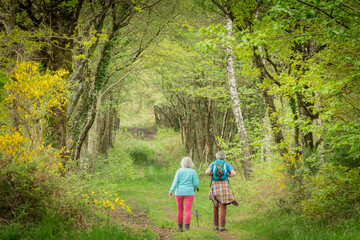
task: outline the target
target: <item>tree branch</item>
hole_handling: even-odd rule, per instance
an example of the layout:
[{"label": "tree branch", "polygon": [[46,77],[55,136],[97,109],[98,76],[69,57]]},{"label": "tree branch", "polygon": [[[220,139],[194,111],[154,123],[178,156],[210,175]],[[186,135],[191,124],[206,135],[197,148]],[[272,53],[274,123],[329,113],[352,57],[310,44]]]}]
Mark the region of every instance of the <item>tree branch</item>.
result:
[{"label": "tree branch", "polygon": [[137,69],[151,57],[155,49],[158,44],[159,43],[157,43],[152,50],[152,51],[149,56],[136,66],[127,73],[117,81],[110,86],[104,91],[103,92],[100,96],[99,99],[101,99],[103,95],[109,91],[124,79],[127,77],[133,72]]},{"label": "tree branch", "polygon": [[357,9],[353,8],[353,7],[346,4],[342,2],[341,5],[352,10],[357,12],[360,13],[360,11]]},{"label": "tree branch", "polygon": [[348,29],[350,28],[346,25],[340,22],[336,19],[330,14],[323,10],[309,3],[299,0],[296,0],[301,3],[317,10],[324,14],[332,19],[334,19],[337,23],[341,25],[347,29]]}]

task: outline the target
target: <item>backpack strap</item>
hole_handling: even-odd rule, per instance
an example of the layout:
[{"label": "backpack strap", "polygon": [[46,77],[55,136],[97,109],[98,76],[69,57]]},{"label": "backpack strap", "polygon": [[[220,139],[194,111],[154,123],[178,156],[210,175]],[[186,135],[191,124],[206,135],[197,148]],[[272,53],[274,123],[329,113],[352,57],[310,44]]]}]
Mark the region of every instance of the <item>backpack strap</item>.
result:
[{"label": "backpack strap", "polygon": [[216,163],[214,161],[213,170],[212,168],[212,173],[214,173],[216,167]]},{"label": "backpack strap", "polygon": [[214,162],[213,168],[211,170],[211,176],[210,187],[211,189],[212,181],[215,179],[213,177],[215,168],[216,166],[216,165]]}]

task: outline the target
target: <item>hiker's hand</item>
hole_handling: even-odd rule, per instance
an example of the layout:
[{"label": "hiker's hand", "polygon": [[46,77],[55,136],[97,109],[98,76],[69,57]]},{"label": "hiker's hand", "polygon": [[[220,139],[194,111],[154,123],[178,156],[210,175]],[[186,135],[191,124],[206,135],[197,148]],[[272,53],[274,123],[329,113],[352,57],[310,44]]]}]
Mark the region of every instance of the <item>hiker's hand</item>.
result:
[{"label": "hiker's hand", "polygon": [[205,170],[205,174],[208,176],[210,176],[212,173],[212,169],[208,168]]},{"label": "hiker's hand", "polygon": [[169,197],[172,198],[173,198],[173,193],[169,193]]},{"label": "hiker's hand", "polygon": [[231,170],[228,175],[230,177],[234,177],[236,174],[237,173],[233,170]]}]

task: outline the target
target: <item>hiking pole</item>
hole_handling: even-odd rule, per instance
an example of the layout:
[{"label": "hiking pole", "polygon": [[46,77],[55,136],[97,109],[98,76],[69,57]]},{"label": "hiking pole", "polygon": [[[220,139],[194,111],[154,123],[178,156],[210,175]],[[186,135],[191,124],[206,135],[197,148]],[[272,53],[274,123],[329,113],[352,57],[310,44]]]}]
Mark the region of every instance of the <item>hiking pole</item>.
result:
[{"label": "hiking pole", "polygon": [[[198,215],[197,206],[195,192],[194,190],[194,197],[195,203],[196,215],[198,228],[199,230],[199,220]],[[199,188],[197,188],[196,191],[199,191]]]}]

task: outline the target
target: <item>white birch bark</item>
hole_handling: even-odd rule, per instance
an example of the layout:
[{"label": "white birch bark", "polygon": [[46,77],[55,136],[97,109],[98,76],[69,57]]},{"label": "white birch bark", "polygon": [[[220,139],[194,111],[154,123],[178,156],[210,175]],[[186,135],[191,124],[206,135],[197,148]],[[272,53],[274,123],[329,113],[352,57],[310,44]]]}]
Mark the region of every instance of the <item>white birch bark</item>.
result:
[{"label": "white birch bark", "polygon": [[[243,143],[242,148],[243,146],[243,153],[245,159],[243,165],[245,178],[248,178],[250,175],[252,164],[251,164],[249,144],[247,133],[243,118],[239,100],[235,75],[233,56],[233,51],[232,46],[228,43],[227,50],[227,65],[228,81],[230,89],[230,93],[233,107],[233,110],[237,126],[240,139]],[[231,36],[233,27],[233,23],[228,14],[226,14],[227,30],[227,36]]]}]

